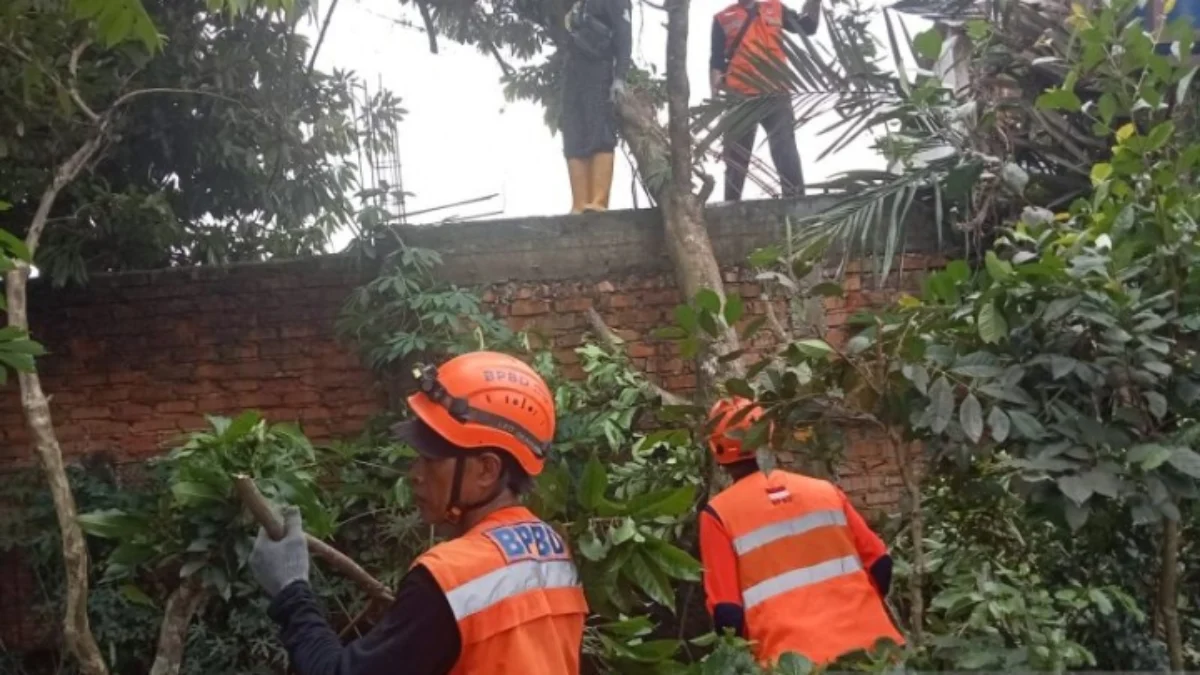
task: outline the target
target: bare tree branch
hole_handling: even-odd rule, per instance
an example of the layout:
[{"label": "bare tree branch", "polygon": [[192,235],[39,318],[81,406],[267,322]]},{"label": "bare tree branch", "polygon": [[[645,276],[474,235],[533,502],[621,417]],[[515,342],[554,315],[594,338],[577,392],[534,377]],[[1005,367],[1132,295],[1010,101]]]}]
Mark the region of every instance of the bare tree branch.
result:
[{"label": "bare tree branch", "polygon": [[[620,338],[609,328],[600,315],[594,308],[590,307],[586,310],[586,317],[590,326],[600,339],[612,349],[616,350],[622,349],[621,345],[625,342]],[[676,406],[683,405],[690,405],[691,401],[664,389],[660,386],[650,381],[647,376],[647,388],[654,394],[660,397],[665,404]]]},{"label": "bare tree branch", "polygon": [[427,0],[415,0],[426,29],[431,53],[435,54],[439,53],[437,41],[437,33]]},{"label": "bare tree branch", "polygon": [[91,43],[91,41],[87,40],[78,45],[72,52],[69,61],[68,67],[70,78],[68,84],[68,91],[71,97],[84,114],[94,123],[101,123],[101,118],[90,107],[83,99],[78,90],[77,83],[77,74],[79,58]]},{"label": "bare tree branch", "polygon": [[784,326],[778,317],[775,311],[773,303],[769,296],[764,297],[765,305],[765,310],[769,327],[776,337],[779,342],[781,347],[785,347],[792,341],[792,337],[790,333]]},{"label": "bare tree branch", "polygon": [[339,0],[332,0],[327,11],[316,42],[310,57],[306,70],[309,77],[314,69],[316,60],[325,40],[333,16],[338,4]]},{"label": "bare tree branch", "polygon": [[[341,574],[354,582],[371,597],[390,603],[394,601],[394,597],[384,584],[372,576],[354,561],[333,547],[305,532],[306,543],[312,555],[323,560]],[[250,477],[244,476],[236,476],[234,482],[235,489],[241,500],[257,521],[273,539],[280,539],[285,533],[283,524],[277,520],[269,504]]]},{"label": "bare tree branch", "polygon": [[154,662],[149,675],[179,675],[186,646],[186,636],[194,616],[207,599],[208,595],[198,575],[191,576],[169,596],[161,624]]}]

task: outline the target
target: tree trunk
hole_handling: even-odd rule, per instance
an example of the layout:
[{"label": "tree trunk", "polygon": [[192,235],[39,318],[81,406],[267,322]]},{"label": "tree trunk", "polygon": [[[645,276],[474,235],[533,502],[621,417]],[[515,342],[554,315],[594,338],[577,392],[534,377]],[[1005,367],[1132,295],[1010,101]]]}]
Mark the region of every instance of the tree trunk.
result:
[{"label": "tree trunk", "polygon": [[161,625],[154,661],[149,675],[179,675],[186,646],[186,638],[188,630],[194,617],[207,598],[207,593],[198,577],[194,575],[169,595]]},{"label": "tree trunk", "polygon": [[1178,612],[1178,557],[1180,546],[1180,522],[1166,518],[1164,522],[1161,553],[1161,565],[1159,578],[1158,601],[1160,607],[1168,650],[1170,668],[1172,672],[1183,672],[1183,652],[1181,630]]},{"label": "tree trunk", "polygon": [[[707,230],[702,207],[692,189],[692,138],[689,123],[689,85],[686,68],[689,0],[671,0],[668,6],[668,30],[666,64],[668,100],[668,133],[664,134],[650,103],[635,95],[622,97],[618,104],[623,135],[662,210],[668,254],[672,262],[678,287],[689,302],[702,289],[712,290],[724,301],[725,296],[722,276]],[[698,386],[702,401],[711,401],[717,394],[716,386],[722,378],[740,376],[744,371],[739,359],[722,364],[718,357],[739,350],[737,334],[731,327],[697,356]]]},{"label": "tree trunk", "polygon": [[[52,496],[61,534],[67,594],[63,628],[65,645],[77,661],[83,675],[107,675],[108,670],[90,628],[87,610],[89,579],[89,558],[85,539],[77,520],[77,508],[66,473],[61,449],[55,433],[50,407],[35,366],[33,371],[18,374],[22,408]],[[25,241],[31,256],[35,253],[42,233],[59,191],[74,179],[100,148],[103,140],[103,126],[95,136],[84,144],[65,162],[56,169],[52,182],[43,193]],[[6,274],[7,317],[9,326],[29,332],[26,292],[31,266],[25,261],[17,260],[14,269]]]},{"label": "tree trunk", "polygon": [[920,648],[923,643],[924,604],[923,587],[926,574],[926,562],[923,544],[923,519],[919,479],[910,464],[908,449],[896,429],[889,429],[888,434],[907,494],[909,527],[909,536],[912,541],[913,561],[912,571],[909,581],[910,625],[911,640],[913,648]]}]

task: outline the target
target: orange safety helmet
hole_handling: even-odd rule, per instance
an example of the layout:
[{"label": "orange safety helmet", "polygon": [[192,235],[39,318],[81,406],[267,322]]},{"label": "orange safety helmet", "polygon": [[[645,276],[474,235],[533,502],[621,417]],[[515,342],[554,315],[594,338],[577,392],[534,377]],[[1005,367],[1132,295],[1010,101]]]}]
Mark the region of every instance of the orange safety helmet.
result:
[{"label": "orange safety helmet", "polygon": [[[709,411],[708,419],[711,429],[708,439],[709,448],[718,463],[724,465],[747,459],[753,456],[743,452],[741,439],[729,436],[726,433],[735,430],[746,431],[758,420],[762,418],[764,411],[752,401],[743,397],[734,397],[717,401]],[[751,410],[738,418],[737,413],[750,406]]]},{"label": "orange safety helmet", "polygon": [[457,356],[438,368],[427,366],[414,371],[420,390],[407,399],[409,407],[421,422],[447,442],[467,450],[485,448],[504,451],[514,459],[528,475],[535,476],[541,472],[556,428],[556,415],[553,395],[543,379],[527,364],[514,357],[496,352],[480,351]]}]

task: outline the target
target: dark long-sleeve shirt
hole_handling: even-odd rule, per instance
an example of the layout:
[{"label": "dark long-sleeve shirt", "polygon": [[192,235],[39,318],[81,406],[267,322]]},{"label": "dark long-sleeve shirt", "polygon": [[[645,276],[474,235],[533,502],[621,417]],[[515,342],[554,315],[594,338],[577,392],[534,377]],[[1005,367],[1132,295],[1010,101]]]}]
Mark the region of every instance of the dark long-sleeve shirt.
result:
[{"label": "dark long-sleeve shirt", "polygon": [[456,620],[444,594],[430,573],[423,566],[417,566],[405,576],[396,592],[396,599],[381,622],[363,637],[344,646],[328,623],[310,586],[304,582],[292,583],[273,598],[268,613],[281,627],[281,639],[290,656],[293,667],[301,675],[411,675],[444,675],[452,669],[461,652],[461,639]]},{"label": "dark long-sleeve shirt", "polygon": [[584,13],[598,20],[612,32],[611,46],[614,69],[613,73],[615,79],[624,79],[631,65],[632,41],[631,8],[631,0],[579,0],[583,5]]},{"label": "dark long-sleeve shirt", "polygon": [[[710,69],[723,73],[727,70],[730,55],[726,55],[726,34],[719,21],[714,17],[712,27]],[[814,35],[818,27],[818,20],[799,13],[785,6],[783,10],[783,29],[796,34]]]}]

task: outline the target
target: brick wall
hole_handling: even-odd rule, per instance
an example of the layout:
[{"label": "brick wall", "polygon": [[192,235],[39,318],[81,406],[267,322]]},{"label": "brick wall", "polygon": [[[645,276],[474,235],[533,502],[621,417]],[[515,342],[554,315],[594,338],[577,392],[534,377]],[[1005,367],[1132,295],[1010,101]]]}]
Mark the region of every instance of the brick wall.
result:
[{"label": "brick wall", "polygon": [[[111,275],[94,278],[86,287],[56,290],[35,282],[30,301],[34,334],[51,352],[39,362],[64,453],[70,458],[101,451],[124,462],[137,462],[160,451],[187,431],[203,426],[205,414],[231,415],[255,407],[274,420],[298,422],[317,441],[355,433],[385,405],[386,395],[350,348],[336,339],[333,324],[348,293],[372,274],[348,258],[333,255],[321,259]],[[668,323],[681,297],[675,288],[655,211],[640,211],[569,217],[498,221],[402,229],[408,243],[439,250],[444,257],[443,276],[455,282],[484,287],[486,301],[515,328],[531,330],[552,347],[569,374],[581,375],[574,350],[587,335],[586,308],[595,307],[626,343],[635,364],[667,389],[683,393],[695,386],[691,365],[680,357],[676,344],[653,339],[651,330]],[[762,286],[740,265],[752,250],[784,237],[783,219],[824,205],[818,200],[751,202],[710,210],[710,231],[729,291],[741,294],[747,305],[747,321],[763,312]],[[34,457],[13,382],[0,391],[0,472],[34,464]],[[843,339],[840,326],[853,310],[883,301],[892,291],[875,290],[875,282],[852,263],[844,281],[847,297],[826,300],[819,317],[833,340]],[[872,489],[888,496],[877,504],[895,505],[895,486],[883,480],[847,482],[851,495],[865,504]],[[932,258],[920,253],[904,258],[904,285],[914,285]],[[873,452],[869,441],[855,444],[848,467]],[[914,235],[907,250],[929,250],[929,240]],[[772,337],[764,330],[751,348],[770,347]],[[788,314],[780,304],[776,313],[787,321]],[[896,288],[896,272],[885,287]]]},{"label": "brick wall", "polygon": [[[316,441],[353,434],[386,405],[385,391],[333,331],[336,317],[349,292],[372,275],[348,258],[332,256],[311,260],[100,276],[83,288],[53,290],[43,283],[32,284],[30,307],[34,334],[50,351],[39,363],[62,447],[70,461],[100,451],[121,462],[135,463],[155,454],[188,431],[203,426],[205,414],[233,415],[254,407],[275,421],[296,421]],[[625,342],[634,364],[667,389],[682,393],[695,387],[694,371],[673,343],[652,338],[652,329],[670,323],[674,307],[683,300],[674,285],[656,213],[643,210],[564,218],[526,219],[403,229],[405,241],[443,253],[442,275],[453,282],[482,287],[486,302],[515,328],[531,331],[555,352],[568,374],[582,375],[574,350],[588,337],[587,309],[593,307]],[[765,311],[761,284],[740,265],[753,249],[782,240],[785,219],[824,206],[821,200],[751,202],[709,210],[710,231],[729,293],[740,293],[747,307],[746,322]],[[869,510],[895,510],[901,490],[894,462],[878,439],[854,434],[837,479],[855,501]],[[841,328],[852,311],[885,301],[902,281],[895,272],[881,292],[857,264],[850,264],[844,282],[847,297],[828,300],[804,321],[822,325],[833,341],[846,339]],[[15,381],[0,389],[0,473],[35,464],[34,455],[20,411]],[[0,616],[29,605],[29,574],[10,558],[1,560]],[[921,271],[935,264],[929,237],[918,231],[906,250],[926,252],[905,257],[903,286],[915,286]],[[0,620],[0,639],[28,644],[31,635],[13,635],[16,624]],[[774,345],[770,332],[764,330],[749,348],[760,351]],[[786,307],[779,305],[776,314],[790,323]]]}]

